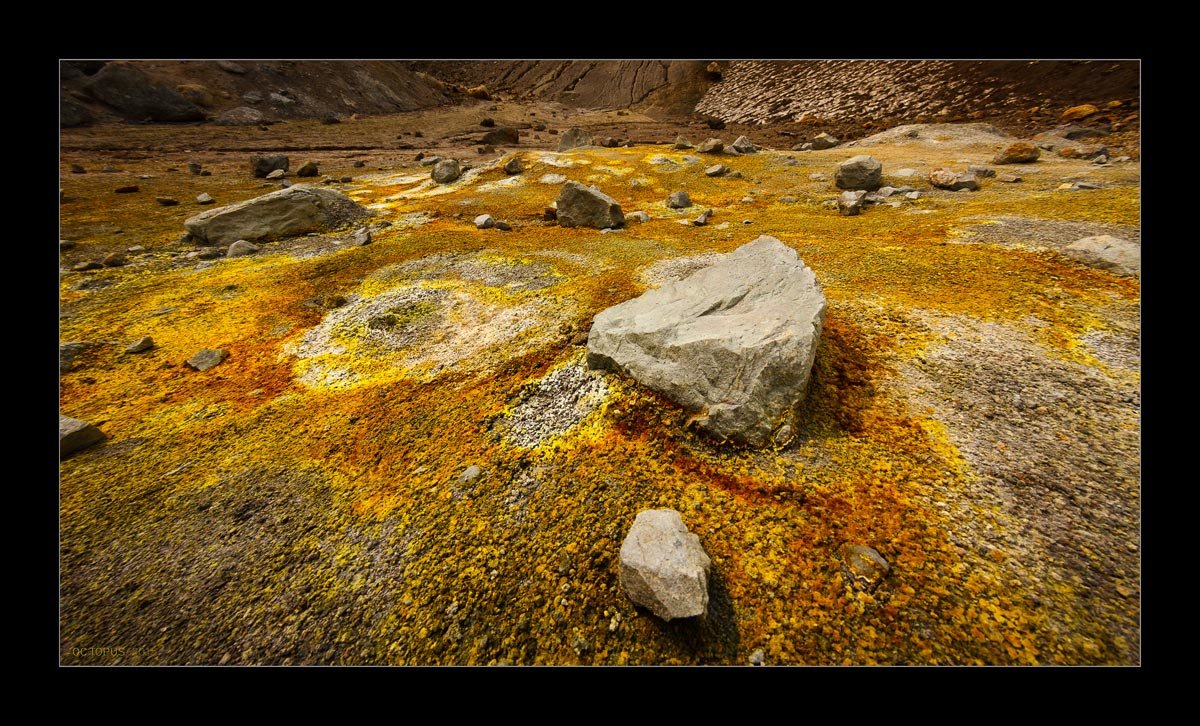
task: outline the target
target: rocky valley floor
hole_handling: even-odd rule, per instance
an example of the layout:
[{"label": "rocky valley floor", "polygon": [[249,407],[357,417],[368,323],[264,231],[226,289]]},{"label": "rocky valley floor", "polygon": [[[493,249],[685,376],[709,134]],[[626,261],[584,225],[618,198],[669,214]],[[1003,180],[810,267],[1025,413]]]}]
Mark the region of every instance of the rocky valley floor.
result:
[{"label": "rocky valley floor", "polygon": [[[1036,163],[992,167],[1022,181],[981,178],[979,192],[934,190],[926,180],[933,168],[987,164],[1011,140],[980,125],[921,125],[821,151],[712,156],[668,145],[680,131],[696,142],[738,133],[652,123],[633,114],[599,113],[569,119],[562,110],[503,103],[329,124],[306,120],[265,127],[102,126],[62,132],[61,413],[98,425],[107,439],[61,461],[61,659],[64,664],[741,664],[1117,664],[1140,662],[1140,279],[1078,264],[1061,249],[1081,237],[1107,234],[1140,243],[1140,164],[1135,160],[1098,165],[1045,152]],[[823,336],[795,438],[763,451],[717,445],[686,425],[688,413],[625,378],[585,367],[586,334],[596,313],[696,270],[764,233],[784,241],[815,271],[828,302]],[[354,228],[264,243],[253,256],[200,260],[180,237],[201,192],[225,206],[279,188],[250,174],[249,155],[268,152],[316,162],[337,188],[372,211],[370,245],[353,244]],[[665,623],[629,602],[618,584],[618,549],[638,511],[675,508],[712,559],[708,618]],[[560,227],[542,216],[567,179],[594,185],[649,220],[614,231]],[[881,160],[885,184],[918,188],[917,200],[899,194],[852,217],[838,215],[835,166],[858,153]],[[845,543],[874,547],[891,567],[873,592],[852,585],[837,555]],[[556,152],[557,134],[576,122],[635,145]],[[482,114],[523,128],[521,144],[477,154]],[[458,181],[438,186],[415,154],[454,156],[472,165]],[[223,349],[229,357],[203,373],[183,365],[199,349]],[[76,265],[115,253],[125,264],[75,272]],[[481,213],[509,223],[511,231],[475,228]],[[687,190],[694,207],[668,209],[667,194]],[[719,161],[741,176],[707,177],[704,168]],[[123,351],[144,335],[156,345],[142,354]],[[510,176],[501,167],[516,155],[524,171]],[[705,227],[689,223],[706,208],[714,211]]]}]

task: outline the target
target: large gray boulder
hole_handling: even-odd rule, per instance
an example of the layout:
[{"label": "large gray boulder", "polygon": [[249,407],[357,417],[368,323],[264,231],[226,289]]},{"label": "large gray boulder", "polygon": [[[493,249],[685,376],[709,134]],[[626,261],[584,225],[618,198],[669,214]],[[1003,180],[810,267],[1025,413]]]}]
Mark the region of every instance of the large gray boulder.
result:
[{"label": "large gray boulder", "polygon": [[84,89],[87,94],[122,113],[126,118],[139,121],[147,119],[163,122],[201,121],[205,118],[204,111],[174,89],[157,83],[140,69],[130,63],[114,62],[106,65],[85,84]]},{"label": "large gray boulder", "polygon": [[569,227],[617,228],[624,225],[624,215],[618,202],[595,187],[588,187],[573,181],[569,181],[564,184],[556,201],[557,219],[560,226]]},{"label": "large gray boulder", "polygon": [[592,136],[583,130],[577,127],[573,127],[562,134],[558,148],[560,152],[582,147],[590,146],[594,144]]},{"label": "large gray boulder", "polygon": [[93,425],[84,421],[65,416],[60,414],[60,458],[80,449],[93,445],[101,441],[105,438],[104,434]]},{"label": "large gray boulder", "polygon": [[431,172],[431,178],[436,182],[440,184],[446,184],[454,182],[461,176],[462,172],[461,166],[457,160],[449,159],[442,159],[435,163]]},{"label": "large gray boulder", "polygon": [[282,237],[335,228],[369,215],[367,211],[347,196],[332,190],[297,184],[291,187],[238,203],[205,211],[186,220],[183,225],[200,244],[231,244],[239,240],[251,240]]},{"label": "large gray boulder", "polygon": [[1141,245],[1108,235],[1102,235],[1080,239],[1066,246],[1063,252],[1068,256],[1087,265],[1111,271],[1120,275],[1134,275],[1140,273],[1140,246]]},{"label": "large gray boulder", "polygon": [[622,372],[692,412],[699,427],[715,437],[756,446],[766,445],[785,425],[794,429],[795,408],[805,394],[824,321],[825,299],[814,274],[791,248],[771,236],[761,236],[688,277],[596,314],[588,339],[588,366]]},{"label": "large gray boulder", "polygon": [[837,168],[835,179],[836,187],[847,190],[865,190],[872,191],[878,189],[882,184],[882,166],[879,161],[868,155],[858,155],[840,163]]},{"label": "large gray boulder", "polygon": [[641,511],[637,516],[620,549],[620,582],[627,596],[635,603],[648,609],[663,620],[701,616],[707,614],[708,598],[708,578],[711,562],[699,542],[698,536],[688,531],[677,511],[669,509]]}]

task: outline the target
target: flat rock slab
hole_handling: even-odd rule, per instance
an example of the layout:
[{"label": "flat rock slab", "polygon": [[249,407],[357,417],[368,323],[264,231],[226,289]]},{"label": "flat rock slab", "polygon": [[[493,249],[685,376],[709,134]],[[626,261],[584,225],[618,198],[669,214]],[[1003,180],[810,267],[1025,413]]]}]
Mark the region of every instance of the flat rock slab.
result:
[{"label": "flat rock slab", "polygon": [[64,457],[80,449],[96,444],[105,438],[104,434],[93,425],[84,421],[65,416],[60,414],[60,457]]},{"label": "flat rock slab", "polygon": [[637,516],[620,548],[620,580],[623,590],[633,602],[648,609],[663,620],[701,616],[707,614],[708,598],[708,578],[711,562],[700,544],[698,536],[689,532],[676,510],[643,510]]},{"label": "flat rock slab", "polygon": [[694,413],[699,427],[714,436],[756,446],[766,445],[776,430],[794,422],[794,410],[806,391],[824,320],[825,299],[815,275],[792,250],[777,239],[765,235],[719,258],[717,262],[686,277],[597,314],[588,338],[588,366],[624,373]]},{"label": "flat rock slab", "polygon": [[228,351],[223,349],[202,349],[186,361],[186,365],[198,371],[206,371],[221,363],[228,355]]},{"label": "flat rock slab", "polygon": [[297,235],[313,231],[326,230],[369,215],[367,211],[347,196],[332,190],[297,184],[291,187],[238,203],[205,211],[186,220],[184,226],[198,242],[209,244],[231,244],[239,240],[250,240]]},{"label": "flat rock slab", "polygon": [[1088,265],[1123,275],[1135,275],[1140,273],[1140,244],[1107,235],[1099,235],[1078,240],[1064,247],[1064,253],[1071,258]]}]

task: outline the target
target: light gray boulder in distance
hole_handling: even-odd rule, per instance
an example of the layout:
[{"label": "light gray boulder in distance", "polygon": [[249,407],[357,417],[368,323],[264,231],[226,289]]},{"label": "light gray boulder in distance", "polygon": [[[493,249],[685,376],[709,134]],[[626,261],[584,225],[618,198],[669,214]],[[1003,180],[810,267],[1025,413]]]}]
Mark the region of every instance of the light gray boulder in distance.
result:
[{"label": "light gray boulder in distance", "polygon": [[624,225],[624,217],[619,203],[595,187],[588,187],[573,181],[568,181],[562,188],[556,201],[557,219],[560,226],[571,227],[617,228]]},{"label": "light gray boulder in distance", "polygon": [[846,191],[841,194],[837,202],[839,211],[842,216],[855,216],[861,213],[865,197],[868,193],[859,189],[858,191]]},{"label": "light gray boulder in distance", "polygon": [[301,234],[335,227],[358,218],[368,216],[369,212],[348,197],[336,191],[304,185],[294,186],[231,205],[211,209],[187,219],[183,224],[195,240],[203,244],[231,244],[239,240],[252,240]]},{"label": "light gray boulder in distance", "polygon": [[738,154],[751,154],[757,152],[758,148],[744,135],[739,137],[730,145]]},{"label": "light gray boulder in distance", "polygon": [[1140,245],[1110,235],[1101,235],[1084,238],[1067,245],[1064,249],[1066,255],[1087,265],[1111,271],[1120,275],[1135,275],[1140,273]]},{"label": "light gray boulder in distance", "polygon": [[620,371],[693,413],[698,426],[714,437],[762,447],[783,424],[795,426],[795,408],[805,395],[824,322],[825,298],[814,274],[792,250],[774,237],[764,235],[682,280],[661,287],[596,314],[588,339],[588,363],[591,368]]},{"label": "light gray boulder in distance", "polygon": [[487,229],[493,227],[495,224],[495,219],[489,214],[483,214],[476,217],[473,221],[477,229]]},{"label": "light gray boulder in distance", "polygon": [[578,127],[573,127],[562,134],[558,148],[560,152],[582,147],[594,145],[593,139],[591,135]]},{"label": "light gray boulder in distance", "polygon": [[823,132],[814,137],[811,142],[813,150],[823,150],[835,147],[840,143],[840,140],[829,134]]},{"label": "light gray boulder in distance", "polygon": [[96,444],[105,438],[104,434],[93,425],[84,421],[65,416],[60,414],[60,458],[80,449]]},{"label": "light gray boulder in distance", "polygon": [[722,141],[716,138],[710,138],[696,147],[696,151],[700,153],[719,153],[723,150],[724,146]]},{"label": "light gray boulder in distance", "polygon": [[849,190],[876,190],[882,185],[882,165],[879,161],[868,155],[859,155],[842,162],[838,165],[835,179],[835,183],[838,188]]},{"label": "light gray boulder in distance", "polygon": [[667,201],[667,207],[675,209],[681,209],[690,207],[692,203],[688,194],[684,191],[677,191],[669,194]]},{"label": "light gray boulder in distance", "polygon": [[440,184],[447,184],[455,181],[462,175],[462,170],[458,161],[453,159],[443,159],[434,164],[431,173],[431,178],[436,182]]},{"label": "light gray boulder in distance", "polygon": [[689,532],[677,511],[668,509],[642,511],[636,517],[620,549],[620,582],[627,596],[634,602],[666,621],[706,615],[708,604],[708,576],[712,563],[700,544],[698,536]]}]

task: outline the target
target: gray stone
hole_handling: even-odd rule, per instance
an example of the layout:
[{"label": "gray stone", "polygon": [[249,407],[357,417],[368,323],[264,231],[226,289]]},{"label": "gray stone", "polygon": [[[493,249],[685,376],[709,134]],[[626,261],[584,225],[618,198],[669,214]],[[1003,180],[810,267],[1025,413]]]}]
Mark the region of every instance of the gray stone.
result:
[{"label": "gray stone", "polygon": [[74,174],[86,174],[86,169],[81,165],[76,163],[70,164],[70,172]]},{"label": "gray stone", "polygon": [[1094,190],[1103,188],[1101,184],[1093,182],[1079,181],[1072,184],[1072,189],[1081,190]]},{"label": "gray stone", "polygon": [[145,336],[130,344],[125,350],[126,353],[135,354],[147,351],[153,348],[155,344],[153,340],[150,336]]},{"label": "gray stone", "polygon": [[815,181],[827,181],[828,179],[827,175],[820,173],[813,173],[809,175],[809,179]]},{"label": "gray stone", "polygon": [[441,156],[432,156],[428,157],[423,157],[419,159],[421,166],[431,166],[435,165],[443,160]]},{"label": "gray stone", "polygon": [[257,178],[269,178],[269,174],[277,170],[285,172],[289,169],[290,161],[288,157],[284,155],[270,155],[266,156],[255,156],[251,157],[250,163],[253,174]]},{"label": "gray stone", "polygon": [[464,470],[458,477],[459,482],[464,483],[468,483],[477,479],[485,473],[482,468],[476,465],[471,465]]},{"label": "gray stone", "polygon": [[280,182],[279,186],[284,189],[292,187],[293,183],[290,181],[285,179]]},{"label": "gray stone", "polygon": [[368,211],[340,192],[303,185],[296,185],[289,188],[273,192],[241,202],[205,211],[186,220],[183,225],[200,244],[226,244],[241,240],[248,240],[295,235],[332,228],[369,215]]},{"label": "gray stone", "polygon": [[843,216],[854,216],[861,213],[863,205],[867,192],[861,190],[856,191],[846,191],[841,194],[837,201],[839,214]]},{"label": "gray stone", "polygon": [[520,174],[523,170],[520,158],[514,157],[505,164],[503,168],[506,174],[513,175]]},{"label": "gray stone", "polygon": [[264,115],[258,110],[248,106],[239,106],[223,112],[216,117],[215,124],[226,126],[252,126],[262,124],[265,120]]},{"label": "gray stone", "polygon": [[578,127],[572,127],[561,135],[558,150],[560,152],[583,147],[590,146],[594,144],[592,136]]},{"label": "gray stone", "polygon": [[352,164],[353,168],[365,168],[366,162],[362,160],[357,160]]},{"label": "gray stone", "polygon": [[202,193],[196,196],[196,203],[202,205],[206,205],[213,204],[216,200],[207,193]]},{"label": "gray stone", "polygon": [[692,225],[697,226],[704,226],[708,224],[708,222],[712,215],[713,211],[712,209],[707,209],[696,218],[692,220]]},{"label": "gray stone", "polygon": [[77,271],[89,271],[103,268],[103,265],[98,261],[90,260],[77,263],[72,267],[72,270]]},{"label": "gray stone", "polygon": [[253,255],[261,249],[257,246],[244,240],[236,240],[228,249],[226,256],[230,258]]},{"label": "gray stone", "polygon": [[60,356],[60,369],[64,371],[73,369],[76,357],[85,351],[87,344],[82,342],[69,342],[60,344],[59,358]]},{"label": "gray stone", "polygon": [[813,150],[813,142],[799,142],[791,147],[791,151],[809,151]]},{"label": "gray stone", "polygon": [[506,232],[512,230],[511,225],[506,222],[502,221],[496,221],[494,227],[497,230]]},{"label": "gray stone", "polygon": [[644,223],[650,221],[650,216],[645,211],[636,211],[624,216],[627,222],[631,221],[640,223]]},{"label": "gray stone", "polygon": [[308,161],[299,168],[296,172],[296,177],[313,177],[318,176],[319,172],[318,164],[312,161]]},{"label": "gray stone", "polygon": [[562,188],[556,202],[558,225],[565,227],[593,227],[598,229],[621,227],[624,223],[624,217],[620,205],[615,200],[594,187],[588,187],[573,181],[568,181]]},{"label": "gray stone", "polygon": [[721,140],[714,138],[710,138],[696,147],[696,151],[700,153],[719,153],[723,150],[724,146]]},{"label": "gray stone", "polygon": [[440,184],[447,184],[455,181],[462,175],[462,168],[457,160],[449,159],[445,159],[434,164],[431,173],[431,178],[436,182]]},{"label": "gray stone", "polygon": [[1038,160],[1040,152],[1036,145],[1027,141],[1018,141],[1011,144],[997,154],[992,162],[998,165],[1032,163]]},{"label": "gray stone", "polygon": [[873,592],[879,585],[890,569],[888,562],[875,550],[867,546],[852,544],[845,544],[839,550],[843,573],[847,581],[857,589],[868,592]]},{"label": "gray stone", "polygon": [[705,169],[705,175],[709,177],[717,177],[726,175],[730,172],[730,168],[723,164],[716,164]]},{"label": "gray stone", "polygon": [[1008,174],[1001,174],[997,175],[997,181],[1007,183],[1016,183],[1022,181],[1022,177],[1018,175]]},{"label": "gray stone", "polygon": [[859,155],[842,162],[838,165],[835,177],[835,183],[838,188],[848,190],[874,190],[880,187],[882,182],[882,165],[878,160],[866,155]]},{"label": "gray stone", "polygon": [[666,203],[669,208],[679,209],[687,208],[693,205],[686,191],[678,191],[670,194]]},{"label": "gray stone", "polygon": [[910,178],[920,175],[917,170],[910,168],[901,168],[892,174],[892,176],[900,178]]},{"label": "gray stone", "polygon": [[749,663],[753,666],[762,666],[765,662],[765,651],[761,648],[754,651],[749,658]]},{"label": "gray stone", "polygon": [[996,172],[992,169],[988,167],[980,165],[969,165],[966,172],[973,174],[977,177],[984,178],[996,177]]},{"label": "gray stone", "polygon": [[166,197],[155,197],[155,201],[161,206],[169,207],[178,205],[179,203],[177,199]]},{"label": "gray stone", "polygon": [[1091,163],[1098,165],[1103,165],[1108,164],[1108,157],[1104,155],[1100,155],[1093,159]]},{"label": "gray stone", "polygon": [[621,371],[693,413],[698,426],[713,436],[758,446],[766,444],[783,423],[794,424],[795,406],[803,400],[824,321],[825,299],[814,274],[791,249],[773,237],[761,236],[685,279],[651,290],[639,297],[598,313],[588,338],[588,364],[593,368]]},{"label": "gray stone", "polygon": [[136,193],[140,191],[140,187],[137,185],[125,185],[115,189],[115,193],[120,194]]},{"label": "gray stone", "polygon": [[915,200],[919,199],[921,195],[919,191],[911,191],[904,194],[905,198],[911,200]]},{"label": "gray stone", "polygon": [[1141,245],[1108,235],[1102,235],[1080,239],[1066,246],[1063,252],[1068,256],[1084,264],[1113,272],[1122,275],[1135,275],[1140,273],[1140,246]]},{"label": "gray stone", "polygon": [[272,102],[286,106],[295,103],[295,100],[283,94],[275,92],[271,92],[268,97]]},{"label": "gray stone", "polygon": [[226,60],[220,60],[216,62],[220,69],[229,73],[237,75],[243,75],[247,73],[247,69],[234,62]]},{"label": "gray stone", "polygon": [[481,155],[491,154],[495,152],[495,147],[491,145],[481,146],[476,149],[477,153]]},{"label": "gray stone", "polygon": [[693,144],[681,135],[678,135],[675,140],[673,146],[673,150],[685,150],[694,148]]},{"label": "gray stone", "polygon": [[223,349],[202,349],[186,361],[187,366],[197,371],[206,371],[221,363],[228,355],[228,351]]},{"label": "gray stone", "polygon": [[840,140],[824,132],[814,137],[811,141],[811,149],[816,150],[823,150],[835,147],[840,144]]},{"label": "gray stone", "polygon": [[76,242],[69,240],[60,240],[60,251],[64,251],[72,249],[76,246]]},{"label": "gray stone", "polygon": [[731,148],[740,154],[749,154],[756,153],[759,149],[744,135],[738,137],[731,146]]},{"label": "gray stone", "polygon": [[494,218],[489,214],[483,214],[476,217],[473,222],[478,229],[487,229],[493,227],[495,223]]},{"label": "gray stone", "polygon": [[364,246],[369,245],[372,241],[372,233],[370,229],[364,227],[355,230],[352,242],[356,246]]},{"label": "gray stone", "polygon": [[193,162],[188,162],[187,166],[189,171],[192,175],[200,175],[202,169],[202,165],[198,162],[191,161]]},{"label": "gray stone", "polygon": [[711,562],[695,534],[689,532],[677,511],[669,509],[639,511],[620,549],[620,582],[625,593],[634,603],[650,610],[653,614],[666,621],[706,615],[708,606],[708,578]]},{"label": "gray stone", "polygon": [[519,144],[519,133],[517,129],[509,127],[500,127],[487,132],[479,142],[485,145],[508,146]]},{"label": "gray stone", "polygon": [[931,172],[928,179],[932,186],[951,191],[976,191],[980,188],[973,173],[961,173],[939,167]]},{"label": "gray stone", "polygon": [[118,267],[126,265],[126,259],[122,253],[118,252],[114,252],[105,256],[102,261],[103,266],[108,267]]},{"label": "gray stone", "polygon": [[105,436],[92,424],[60,414],[60,458],[65,457],[75,451],[91,446],[104,440]]}]

